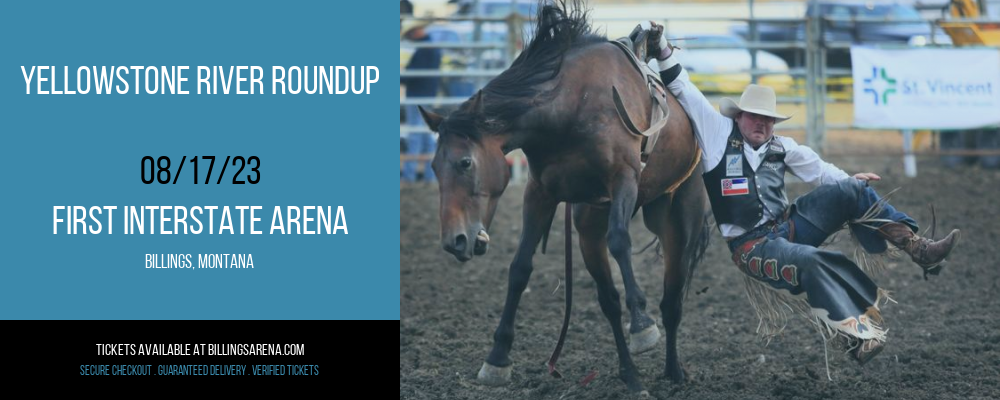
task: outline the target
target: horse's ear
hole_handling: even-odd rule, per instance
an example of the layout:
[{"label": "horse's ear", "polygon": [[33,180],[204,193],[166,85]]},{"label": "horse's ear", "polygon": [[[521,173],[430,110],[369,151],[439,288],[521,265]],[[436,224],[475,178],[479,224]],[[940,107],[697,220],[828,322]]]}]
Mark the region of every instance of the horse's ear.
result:
[{"label": "horse's ear", "polygon": [[430,129],[434,132],[438,132],[439,126],[443,119],[442,116],[433,112],[425,110],[422,106],[417,106],[424,120]]}]

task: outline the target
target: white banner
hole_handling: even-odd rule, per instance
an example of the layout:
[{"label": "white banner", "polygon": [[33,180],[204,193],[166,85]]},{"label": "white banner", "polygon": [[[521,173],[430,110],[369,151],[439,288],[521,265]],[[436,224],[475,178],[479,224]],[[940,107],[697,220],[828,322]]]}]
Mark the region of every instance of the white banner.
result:
[{"label": "white banner", "polygon": [[851,47],[853,71],[854,108],[854,126],[866,128],[905,129],[965,129],[1000,124],[1000,52],[995,49],[877,49],[865,47]]}]

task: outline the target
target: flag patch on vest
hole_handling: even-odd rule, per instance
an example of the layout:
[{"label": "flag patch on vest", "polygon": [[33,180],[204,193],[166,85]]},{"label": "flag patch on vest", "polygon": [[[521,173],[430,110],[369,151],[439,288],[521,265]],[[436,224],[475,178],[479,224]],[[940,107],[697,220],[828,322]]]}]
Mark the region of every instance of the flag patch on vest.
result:
[{"label": "flag patch on vest", "polygon": [[722,179],[722,196],[744,195],[749,194],[748,178],[742,178]]}]

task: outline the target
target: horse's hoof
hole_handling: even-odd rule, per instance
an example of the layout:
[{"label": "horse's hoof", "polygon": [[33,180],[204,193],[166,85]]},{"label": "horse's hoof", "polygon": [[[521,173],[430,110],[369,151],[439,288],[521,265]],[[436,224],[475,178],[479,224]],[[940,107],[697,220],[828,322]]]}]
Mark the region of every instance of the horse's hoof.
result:
[{"label": "horse's hoof", "polygon": [[655,348],[661,335],[656,324],[654,324],[637,333],[630,334],[629,348],[630,354],[638,354],[649,351]]},{"label": "horse's hoof", "polygon": [[505,385],[510,382],[512,369],[512,365],[505,367],[497,367],[484,362],[477,376],[479,382],[485,385],[492,386],[500,386]]},{"label": "horse's hoof", "polygon": [[686,372],[683,367],[678,367],[676,368],[668,368],[666,372],[661,377],[669,379],[675,383],[682,384],[686,382],[688,377]]},{"label": "horse's hoof", "polygon": [[638,380],[626,380],[626,385],[629,391],[633,396],[637,396],[645,398],[649,398],[649,393]]}]

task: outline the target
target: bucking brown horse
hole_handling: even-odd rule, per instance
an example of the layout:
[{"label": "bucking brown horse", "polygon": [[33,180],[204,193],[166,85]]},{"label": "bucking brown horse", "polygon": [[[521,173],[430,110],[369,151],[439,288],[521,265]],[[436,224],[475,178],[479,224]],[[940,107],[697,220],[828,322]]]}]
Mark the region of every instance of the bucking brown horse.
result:
[{"label": "bucking brown horse", "polygon": [[[593,32],[580,3],[540,6],[533,39],[509,68],[446,118],[420,108],[429,127],[441,135],[432,166],[439,180],[441,236],[444,249],[463,262],[486,252],[489,240],[488,231],[499,199],[511,178],[504,154],[520,148],[528,158],[530,174],[524,194],[523,229],[510,270],[507,297],[492,348],[478,375],[485,384],[504,384],[510,381],[512,363],[508,356],[514,336],[514,320],[518,304],[532,271],[532,258],[540,241],[549,230],[559,202],[572,203],[573,218],[587,269],[597,283],[599,303],[611,326],[619,358],[619,375],[633,393],[644,390],[630,354],[653,349],[661,335],[654,321],[646,312],[646,299],[633,274],[629,222],[641,206],[645,224],[662,243],[665,264],[664,293],[660,306],[667,344],[664,374],[675,381],[684,381],[684,372],[677,357],[676,342],[686,285],[707,244],[709,208],[706,191],[696,172],[699,152],[688,117],[677,101],[668,93],[666,104],[671,114],[644,168],[639,160],[642,137],[629,132],[613,105],[612,87],[616,87],[629,114],[649,128],[652,100],[647,84],[623,51]],[[614,284],[608,256],[609,250],[622,272],[630,318],[630,347],[624,335],[619,293]]]}]

